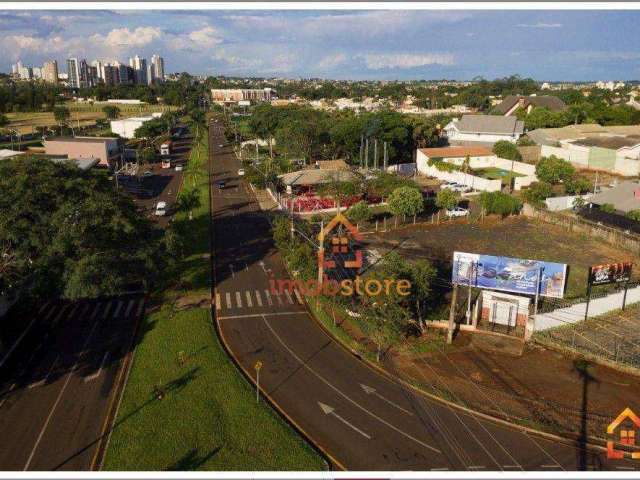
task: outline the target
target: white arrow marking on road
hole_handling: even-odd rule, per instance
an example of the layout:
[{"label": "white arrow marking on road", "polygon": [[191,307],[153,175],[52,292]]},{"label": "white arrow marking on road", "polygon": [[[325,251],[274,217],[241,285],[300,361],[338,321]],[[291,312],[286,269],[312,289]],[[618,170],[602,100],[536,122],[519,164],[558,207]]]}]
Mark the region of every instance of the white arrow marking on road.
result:
[{"label": "white arrow marking on road", "polygon": [[334,408],[321,402],[317,402],[323,412],[328,415],[332,415],[343,423],[351,428],[366,438],[371,440],[371,437],[367,434],[358,428],[353,425],[342,417],[336,413]]},{"label": "white arrow marking on road", "polygon": [[363,384],[360,384],[361,387],[368,396],[372,394],[390,405],[391,405],[409,415],[414,415],[409,411],[390,400],[377,393],[376,389]]}]

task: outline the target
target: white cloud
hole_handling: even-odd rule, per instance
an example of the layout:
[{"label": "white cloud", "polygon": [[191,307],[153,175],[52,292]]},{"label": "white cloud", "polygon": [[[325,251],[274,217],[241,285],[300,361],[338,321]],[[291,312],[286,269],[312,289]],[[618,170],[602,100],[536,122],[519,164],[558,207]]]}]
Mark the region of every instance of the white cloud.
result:
[{"label": "white cloud", "polygon": [[210,48],[222,42],[222,38],[218,36],[217,32],[212,26],[207,26],[199,30],[191,32],[188,36],[189,38],[196,46],[206,48]]},{"label": "white cloud", "polygon": [[563,24],[559,23],[551,23],[537,22],[539,23],[531,24],[518,24],[515,26],[522,28],[559,28],[563,27]]},{"label": "white cloud", "polygon": [[376,70],[396,68],[403,69],[412,68],[430,65],[454,65],[454,58],[452,54],[434,53],[408,54],[402,54],[390,53],[388,54],[371,54],[359,55],[358,57],[363,58],[368,69]]},{"label": "white cloud", "polygon": [[330,70],[334,68],[344,64],[347,62],[348,58],[344,53],[338,53],[323,57],[318,63],[317,66],[318,70],[322,71],[326,70]]},{"label": "white cloud", "polygon": [[126,27],[111,30],[105,37],[99,34],[92,35],[92,39],[97,43],[102,41],[107,45],[111,47],[120,47],[124,46],[129,47],[142,47],[151,43],[162,36],[162,32],[160,28],[147,26],[145,27],[138,27],[133,30],[130,30]]}]

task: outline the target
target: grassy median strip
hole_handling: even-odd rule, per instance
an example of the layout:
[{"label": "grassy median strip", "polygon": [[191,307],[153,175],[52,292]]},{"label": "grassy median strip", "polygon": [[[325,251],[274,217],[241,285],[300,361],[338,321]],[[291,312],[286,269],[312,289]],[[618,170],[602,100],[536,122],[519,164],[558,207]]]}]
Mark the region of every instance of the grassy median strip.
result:
[{"label": "grassy median strip", "polygon": [[325,468],[324,460],[268,406],[256,403],[254,391],[227,357],[211,325],[209,309],[199,307],[210,283],[208,251],[208,198],[206,165],[207,153],[206,138],[193,149],[190,167],[186,170],[183,188],[197,188],[203,204],[194,210],[190,236],[193,240],[178,272],[177,286],[163,292],[156,308],[142,322],[133,366],[115,424],[104,466],[104,470],[319,470]]}]

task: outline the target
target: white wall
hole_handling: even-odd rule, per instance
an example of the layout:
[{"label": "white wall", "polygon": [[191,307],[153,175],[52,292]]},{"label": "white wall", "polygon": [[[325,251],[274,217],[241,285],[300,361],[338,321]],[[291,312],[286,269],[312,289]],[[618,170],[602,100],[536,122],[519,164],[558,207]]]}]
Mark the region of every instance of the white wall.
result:
[{"label": "white wall", "polygon": [[579,197],[583,198],[586,202],[591,197],[590,193],[586,195],[579,195],[556,197],[551,197],[546,199],[545,202],[548,211],[558,211],[565,210],[573,208],[573,204],[575,199]]},{"label": "white wall", "polygon": [[419,172],[425,175],[437,178],[444,181],[449,181],[458,183],[480,191],[500,191],[502,188],[502,184],[501,180],[490,180],[464,173],[459,171],[447,172],[438,170],[435,166],[429,166],[425,160],[424,166],[420,167],[420,161],[418,164]]},{"label": "white wall", "polygon": [[[541,147],[541,156],[547,157],[553,155],[563,159],[581,168],[589,168],[589,147],[574,145],[567,142],[562,142],[562,147],[554,147],[543,145]],[[617,154],[613,172],[625,176],[636,176],[640,175],[640,160],[625,157],[625,154]]]}]

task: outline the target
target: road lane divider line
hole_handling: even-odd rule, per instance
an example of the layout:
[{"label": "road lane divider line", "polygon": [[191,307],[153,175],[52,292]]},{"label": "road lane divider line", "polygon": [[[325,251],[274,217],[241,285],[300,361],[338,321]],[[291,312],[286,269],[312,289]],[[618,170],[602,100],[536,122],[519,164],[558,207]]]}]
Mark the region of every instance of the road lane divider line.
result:
[{"label": "road lane divider line", "polygon": [[264,323],[278,341],[290,354],[294,358],[300,363],[300,365],[311,373],[331,389],[337,393],[350,403],[370,416],[406,438],[411,440],[427,449],[439,454],[443,453],[436,448],[405,432],[367,409],[356,402],[309,366],[287,345],[284,342],[267,320],[266,316],[262,315]]},{"label": "road lane divider line", "polygon": [[411,416],[413,416],[413,413],[405,409],[399,405],[392,401],[384,397],[378,393],[376,389],[363,384],[360,384],[361,387],[367,395],[373,395],[378,398],[390,405]]},{"label": "road lane divider line", "polygon": [[283,312],[260,313],[254,314],[235,315],[221,316],[215,316],[219,320],[241,319],[245,318],[260,318],[264,316],[268,317],[279,316],[294,315],[298,315],[305,312],[299,311],[285,311]]},{"label": "road lane divider line", "polygon": [[[66,389],[80,361],[81,355],[79,355],[70,371],[69,372],[61,389],[51,409],[39,434],[23,469],[25,472],[29,469],[39,445],[58,405],[59,404]],[[81,350],[85,350],[88,346],[89,342],[92,337],[99,320],[95,320],[93,324],[91,330],[86,338]]]},{"label": "road lane divider line", "polygon": [[95,379],[101,374],[103,368],[106,361],[109,356],[109,352],[107,350],[104,355],[101,362],[100,366],[98,370],[92,374],[84,378],[84,383],[86,383]]}]

